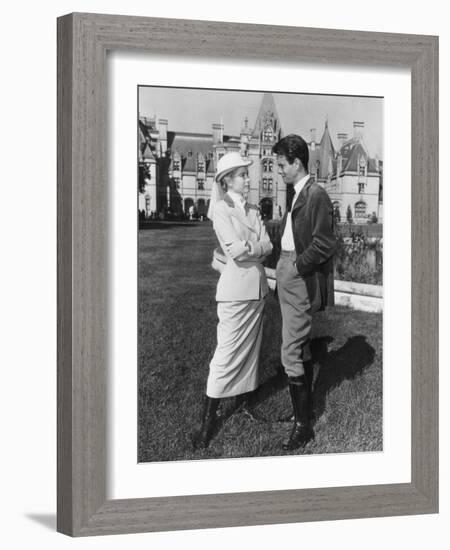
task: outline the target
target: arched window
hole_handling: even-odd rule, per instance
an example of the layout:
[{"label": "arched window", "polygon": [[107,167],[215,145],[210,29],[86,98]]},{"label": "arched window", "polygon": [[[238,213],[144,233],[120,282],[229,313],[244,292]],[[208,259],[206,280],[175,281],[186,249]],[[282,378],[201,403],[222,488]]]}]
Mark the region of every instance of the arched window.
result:
[{"label": "arched window", "polygon": [[189,210],[191,206],[194,206],[194,202],[193,199],[189,198],[185,198],[184,201],[184,209],[186,214],[189,214]]},{"label": "arched window", "polygon": [[273,215],[273,204],[272,199],[268,198],[263,198],[260,203],[260,211],[263,218],[264,219],[272,219]]},{"label": "arched window", "polygon": [[355,204],[354,213],[355,211],[355,218],[362,218],[366,217],[366,212],[367,210],[366,203],[362,201],[360,201]]},{"label": "arched window", "polygon": [[204,199],[199,199],[197,208],[199,216],[201,216],[201,215],[205,216],[207,212],[206,204]]}]

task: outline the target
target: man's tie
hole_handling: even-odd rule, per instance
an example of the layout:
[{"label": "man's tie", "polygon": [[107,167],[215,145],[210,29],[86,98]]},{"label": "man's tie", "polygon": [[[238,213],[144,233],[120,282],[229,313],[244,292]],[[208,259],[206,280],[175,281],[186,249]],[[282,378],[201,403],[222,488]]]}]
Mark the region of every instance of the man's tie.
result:
[{"label": "man's tie", "polygon": [[286,207],[287,213],[291,211],[293,201],[295,194],[294,186],[291,184],[287,186],[286,193]]}]

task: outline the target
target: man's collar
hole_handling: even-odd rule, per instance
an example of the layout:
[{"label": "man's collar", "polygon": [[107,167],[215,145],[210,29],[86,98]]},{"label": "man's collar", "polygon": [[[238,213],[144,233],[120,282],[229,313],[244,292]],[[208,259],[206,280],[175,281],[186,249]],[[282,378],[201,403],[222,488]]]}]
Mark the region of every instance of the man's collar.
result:
[{"label": "man's collar", "polygon": [[306,184],[310,177],[310,174],[308,173],[294,185],[295,194],[297,195],[300,193],[304,186]]}]

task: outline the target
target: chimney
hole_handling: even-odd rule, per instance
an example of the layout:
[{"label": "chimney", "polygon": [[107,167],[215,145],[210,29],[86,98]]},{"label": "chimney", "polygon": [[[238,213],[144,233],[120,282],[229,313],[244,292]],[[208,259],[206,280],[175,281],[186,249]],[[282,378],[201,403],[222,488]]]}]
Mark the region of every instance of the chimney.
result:
[{"label": "chimney", "polygon": [[160,152],[163,156],[167,154],[167,136],[168,120],[166,119],[160,119],[158,120],[159,142],[160,148]]},{"label": "chimney", "polygon": [[158,122],[158,128],[161,140],[167,140],[167,136],[168,120],[166,119],[159,119]]},{"label": "chimney", "polygon": [[310,138],[311,150],[313,151],[315,150],[316,142],[316,128],[312,128],[311,130],[310,128]]},{"label": "chimney", "polygon": [[241,136],[244,135],[250,135],[251,133],[251,131],[248,126],[248,117],[246,116],[244,121],[244,125],[241,130]]},{"label": "chimney", "polygon": [[213,131],[213,143],[215,144],[224,142],[223,141],[223,133],[224,125],[221,123],[213,123],[212,127]]},{"label": "chimney", "polygon": [[364,128],[364,122],[360,121],[354,121],[353,124],[353,135],[354,139],[358,139],[362,138],[362,136]]},{"label": "chimney", "polygon": [[337,136],[338,141],[339,145],[339,149],[343,147],[344,143],[346,142],[348,138],[348,134],[346,133],[338,133]]}]

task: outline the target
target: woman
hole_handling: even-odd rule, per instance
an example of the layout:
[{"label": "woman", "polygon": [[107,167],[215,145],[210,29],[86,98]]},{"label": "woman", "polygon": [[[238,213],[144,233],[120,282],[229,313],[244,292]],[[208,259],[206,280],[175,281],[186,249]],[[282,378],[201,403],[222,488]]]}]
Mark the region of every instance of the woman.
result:
[{"label": "woman", "polygon": [[219,161],[212,191],[208,216],[213,222],[214,229],[227,261],[221,272],[217,287],[216,297],[219,322],[217,329],[217,346],[210,364],[201,429],[194,437],[194,447],[207,447],[213,434],[216,422],[216,412],[221,398],[241,395],[256,389],[258,385],[258,372],[259,352],[262,338],[264,298],[268,292],[268,286],[262,261],[273,249],[257,207],[247,203],[245,198],[249,190],[248,166],[252,164],[250,160],[243,158],[236,151],[225,154]]}]

